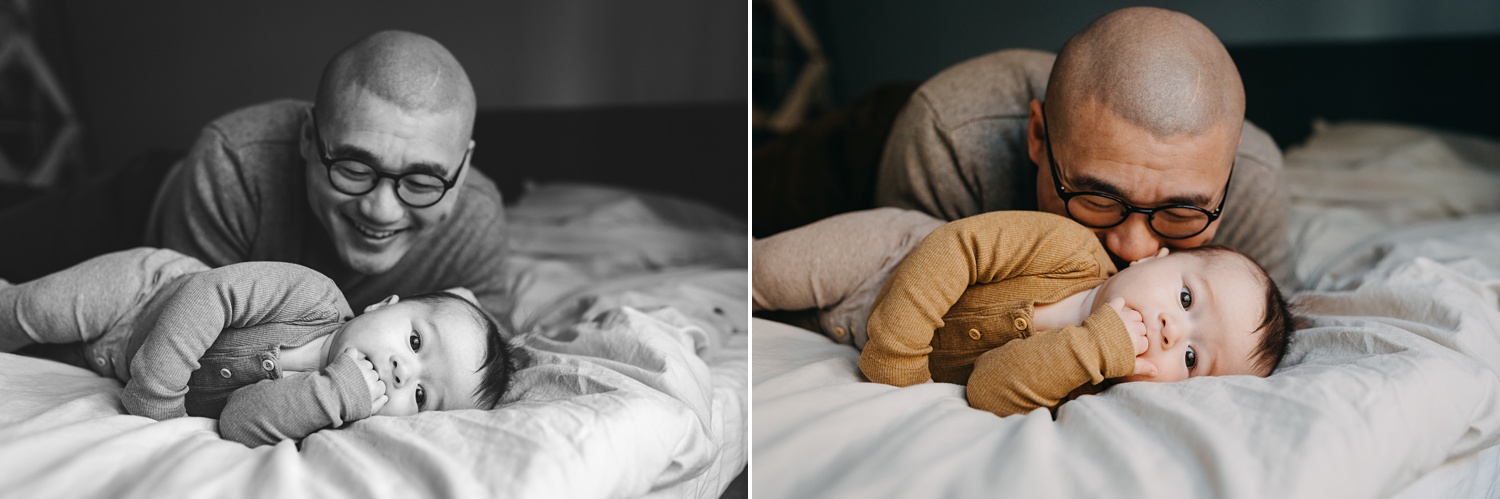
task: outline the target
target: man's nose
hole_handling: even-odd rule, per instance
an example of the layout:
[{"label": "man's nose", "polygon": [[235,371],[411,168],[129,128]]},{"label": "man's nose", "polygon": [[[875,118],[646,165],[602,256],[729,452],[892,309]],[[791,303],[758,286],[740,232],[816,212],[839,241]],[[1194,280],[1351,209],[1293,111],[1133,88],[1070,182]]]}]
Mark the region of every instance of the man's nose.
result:
[{"label": "man's nose", "polygon": [[1108,231],[1105,236],[1105,244],[1109,252],[1125,262],[1133,262],[1153,255],[1160,250],[1162,244],[1158,237],[1150,228],[1147,216],[1140,213],[1131,213],[1124,222]]},{"label": "man's nose", "polygon": [[380,224],[393,224],[401,219],[404,209],[396,192],[397,186],[395,181],[385,182],[391,179],[380,179],[373,190],[362,197],[360,203],[361,213],[372,222]]}]

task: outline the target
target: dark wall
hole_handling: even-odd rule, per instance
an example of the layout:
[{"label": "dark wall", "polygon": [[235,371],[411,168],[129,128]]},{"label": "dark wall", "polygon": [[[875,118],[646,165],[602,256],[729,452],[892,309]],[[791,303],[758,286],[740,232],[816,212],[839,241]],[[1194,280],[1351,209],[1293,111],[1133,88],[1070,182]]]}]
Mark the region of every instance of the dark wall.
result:
[{"label": "dark wall", "polygon": [[[63,36],[48,35],[56,62],[82,117],[89,172],[119,167],[131,157],[153,147],[187,148],[205,123],[238,107],[277,98],[311,98],[323,65],[331,55],[359,37],[380,29],[405,29],[429,35],[448,47],[464,65],[475,87],[481,111],[676,106],[696,104],[719,106],[745,102],[747,13],[743,3],[682,0],[529,0],[494,2],[432,1],[209,2],[164,0],[141,3],[88,0],[62,0],[39,4],[39,14],[48,18],[40,26],[65,32]],[[737,164],[710,167],[744,169],[743,157]],[[743,122],[734,123],[734,133],[743,133]],[[495,144],[485,144],[493,159]]]},{"label": "dark wall", "polygon": [[1116,9],[1134,5],[1151,5],[1184,12],[1201,21],[1230,47],[1468,36],[1500,36],[1500,3],[1492,0],[1459,0],[1439,2],[1420,0],[1269,0],[1234,2],[1198,0],[1160,0],[1144,2],[1126,0],[988,1],[921,2],[908,0],[798,0],[813,26],[830,60],[831,93],[836,105],[844,105],[883,82],[899,80],[923,80],[954,63],[1002,48],[1031,48],[1056,52],[1071,35],[1094,19]]},{"label": "dark wall", "polygon": [[1302,142],[1310,135],[1313,119],[1399,122],[1483,135],[1500,139],[1500,92],[1495,91],[1500,80],[1500,35],[1391,40],[1330,42],[1234,47],[1229,50],[1240,71],[1246,92],[1247,118],[1269,132],[1283,149]]},{"label": "dark wall", "polygon": [[[1423,1],[1419,0],[1267,0],[1252,2],[1160,0],[1149,4],[1186,13],[1207,25],[1223,41],[1240,68],[1247,92],[1247,117],[1268,130],[1283,147],[1305,140],[1313,118],[1400,121],[1500,137],[1500,126],[1488,118],[1500,112],[1500,94],[1489,89],[1500,79],[1500,3],[1492,0]],[[1073,33],[1110,11],[1136,4],[1126,0],[1061,0],[1053,2],[987,1],[929,3],[898,0],[800,0],[798,4],[816,31],[829,62],[828,109],[842,109],[886,83],[922,81],[961,61],[1003,48],[1030,48],[1056,52]],[[757,65],[753,95],[757,103],[776,102],[788,82],[772,79]],[[758,9],[753,20],[756,36],[772,33],[767,9]],[[760,59],[776,48],[758,39],[753,48]]]},{"label": "dark wall", "polygon": [[507,200],[517,200],[527,181],[585,181],[697,199],[744,220],[748,216],[745,132],[746,103],[728,104],[693,103],[665,105],[484,111],[477,115],[474,134],[476,145],[473,161],[495,180]]}]

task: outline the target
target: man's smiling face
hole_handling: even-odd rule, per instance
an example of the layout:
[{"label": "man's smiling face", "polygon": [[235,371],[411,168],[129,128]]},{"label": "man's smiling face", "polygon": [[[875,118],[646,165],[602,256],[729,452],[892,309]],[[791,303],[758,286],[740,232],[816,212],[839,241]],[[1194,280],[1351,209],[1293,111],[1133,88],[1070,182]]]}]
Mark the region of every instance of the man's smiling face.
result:
[{"label": "man's smiling face", "polygon": [[[445,221],[455,206],[469,168],[460,169],[460,164],[465,161],[468,144],[461,138],[464,133],[463,114],[457,111],[433,112],[405,110],[361,88],[351,87],[326,109],[320,109],[316,127],[310,122],[302,136],[309,204],[326,231],[341,261],[352,270],[362,274],[378,274],[388,271],[400,261],[415,242],[428,235]],[[421,208],[412,207],[398,199],[395,182],[382,178],[371,192],[355,196],[342,193],[330,183],[328,170],[320,160],[319,141],[330,157],[358,159],[381,172],[397,175],[414,171],[427,172],[457,183],[435,205]]]}]

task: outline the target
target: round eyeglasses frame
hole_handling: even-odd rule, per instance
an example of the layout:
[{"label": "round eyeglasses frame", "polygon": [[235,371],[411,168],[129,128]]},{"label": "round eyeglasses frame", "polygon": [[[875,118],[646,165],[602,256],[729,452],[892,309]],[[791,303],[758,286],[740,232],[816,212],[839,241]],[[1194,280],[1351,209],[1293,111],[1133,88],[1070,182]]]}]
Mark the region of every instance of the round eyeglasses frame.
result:
[{"label": "round eyeglasses frame", "polygon": [[[432,206],[440,202],[457,183],[458,178],[467,162],[471,149],[466,149],[452,180],[422,172],[409,172],[398,174],[385,173],[361,160],[350,158],[336,158],[330,157],[319,126],[315,109],[310,109],[315,137],[320,160],[325,167],[329,183],[338,191],[349,196],[361,196],[373,191],[379,186],[382,179],[392,179],[397,197],[402,203],[415,208],[423,208]],[[340,162],[351,162],[367,168],[376,177],[364,191],[344,190],[333,177],[334,164]],[[410,202],[403,194],[403,179],[417,176],[429,177],[436,180],[443,185],[443,191],[431,202],[423,204]]]},{"label": "round eyeglasses frame", "polygon": [[[1069,217],[1090,228],[1102,229],[1116,227],[1128,219],[1131,213],[1142,213],[1148,217],[1148,225],[1154,233],[1168,239],[1185,239],[1199,235],[1221,215],[1227,199],[1235,165],[1232,163],[1229,177],[1224,185],[1224,195],[1217,207],[1211,211],[1194,205],[1184,204],[1163,205],[1152,208],[1141,208],[1126,202],[1118,197],[1107,193],[1092,191],[1068,192],[1060,180],[1060,170],[1053,151],[1050,139],[1050,130],[1044,104],[1042,106],[1045,140],[1054,185],[1057,194],[1064,203],[1065,210]],[[1072,214],[1069,201],[1075,197],[1084,195],[1099,196],[1110,200],[1122,206],[1122,215],[1119,220],[1111,224],[1097,225],[1083,222]],[[1178,208],[1192,210],[1203,213],[1208,218],[1199,229],[1187,235],[1174,235],[1164,234],[1154,224],[1156,212]]]}]

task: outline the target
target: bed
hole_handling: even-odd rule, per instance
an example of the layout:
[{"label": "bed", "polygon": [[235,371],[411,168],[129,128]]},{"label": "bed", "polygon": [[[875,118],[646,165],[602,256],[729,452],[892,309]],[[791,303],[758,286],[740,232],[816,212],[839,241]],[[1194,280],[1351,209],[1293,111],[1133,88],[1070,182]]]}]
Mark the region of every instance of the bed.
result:
[{"label": "bed", "polygon": [[292,442],[252,449],[218,437],[215,419],[182,418],[158,422],[124,413],[120,400],[121,383],[66,364],[0,353],[0,489],[0,496],[11,497],[645,497],[688,498],[719,497],[746,466],[748,455],[748,385],[747,245],[745,222],[694,201],[590,185],[553,183],[530,186],[510,210],[514,274],[520,299],[515,320],[526,325],[517,341],[527,360],[516,376],[515,387],[498,409],[424,413],[408,418],[373,417]]},{"label": "bed", "polygon": [[962,386],[937,383],[902,388],[865,382],[858,369],[858,352],[801,328],[753,318],[754,489],[769,497],[1500,497],[1500,195],[1500,142],[1469,135],[1387,123],[1314,123],[1309,141],[1285,152],[1293,206],[1289,230],[1296,275],[1293,304],[1306,319],[1281,366],[1269,377],[1200,378],[1173,384],[1127,384],[1062,405],[1055,420],[1044,410],[1003,418],[967,407]]}]

